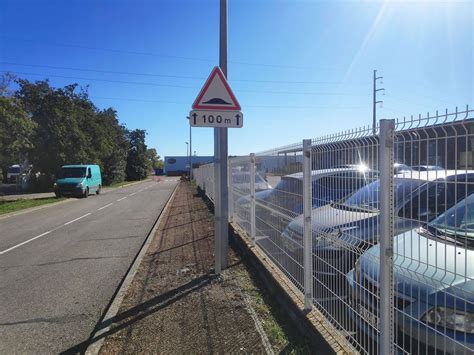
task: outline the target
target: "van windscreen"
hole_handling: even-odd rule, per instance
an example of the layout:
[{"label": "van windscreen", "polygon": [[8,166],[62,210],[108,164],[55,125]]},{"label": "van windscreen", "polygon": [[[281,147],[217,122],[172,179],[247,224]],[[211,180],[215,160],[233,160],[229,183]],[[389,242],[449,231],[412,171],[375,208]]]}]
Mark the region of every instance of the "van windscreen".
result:
[{"label": "van windscreen", "polygon": [[61,175],[62,178],[76,178],[85,177],[86,175],[86,168],[84,167],[69,167],[67,168],[62,168]]}]

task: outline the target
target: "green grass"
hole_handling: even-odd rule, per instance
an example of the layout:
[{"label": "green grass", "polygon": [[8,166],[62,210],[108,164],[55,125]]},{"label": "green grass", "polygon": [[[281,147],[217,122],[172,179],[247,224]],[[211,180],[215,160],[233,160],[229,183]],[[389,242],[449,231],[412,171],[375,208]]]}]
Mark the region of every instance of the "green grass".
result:
[{"label": "green grass", "polygon": [[256,279],[246,269],[236,269],[236,278],[240,286],[249,299],[253,308],[260,319],[265,332],[275,352],[282,354],[307,354],[311,353],[309,341],[295,329],[293,322],[288,315],[265,289],[263,285]]},{"label": "green grass", "polygon": [[0,215],[21,210],[33,207],[35,207],[52,203],[64,200],[64,198],[56,198],[52,197],[52,198],[28,199],[24,199],[13,201],[0,201]]}]

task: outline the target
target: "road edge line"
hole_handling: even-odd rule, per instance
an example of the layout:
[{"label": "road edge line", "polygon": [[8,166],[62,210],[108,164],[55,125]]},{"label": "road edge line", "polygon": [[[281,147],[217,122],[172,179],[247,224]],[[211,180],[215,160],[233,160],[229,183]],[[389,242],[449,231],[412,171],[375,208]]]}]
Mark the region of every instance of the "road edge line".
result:
[{"label": "road edge line", "polygon": [[[156,232],[172,202],[180,185],[180,181],[179,180],[166,204],[160,213],[156,221],[131,265],[114,295],[106,310],[105,314],[96,325],[96,328],[106,321],[116,316],[119,310],[123,300],[126,294],[151,243],[155,236]],[[84,353],[88,355],[95,355],[99,353],[104,341],[106,337],[102,337],[95,342],[89,344]],[[87,341],[88,343],[95,338],[99,337],[109,331],[111,324],[106,327],[98,330],[99,331],[94,330],[92,334]]]}]

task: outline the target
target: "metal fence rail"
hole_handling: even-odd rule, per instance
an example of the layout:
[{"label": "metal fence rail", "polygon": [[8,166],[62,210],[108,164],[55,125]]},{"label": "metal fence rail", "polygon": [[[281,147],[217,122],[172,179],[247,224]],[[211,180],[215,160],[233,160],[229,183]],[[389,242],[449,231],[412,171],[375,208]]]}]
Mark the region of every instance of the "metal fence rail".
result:
[{"label": "metal fence rail", "polygon": [[[398,353],[417,354],[474,353],[474,110],[466,109],[394,120],[382,120],[374,135],[371,127],[365,127],[229,160],[229,217],[246,232],[250,240],[272,260],[302,292],[306,308],[316,307],[360,353]],[[213,167],[206,164],[194,170],[195,182],[213,199]]]}]

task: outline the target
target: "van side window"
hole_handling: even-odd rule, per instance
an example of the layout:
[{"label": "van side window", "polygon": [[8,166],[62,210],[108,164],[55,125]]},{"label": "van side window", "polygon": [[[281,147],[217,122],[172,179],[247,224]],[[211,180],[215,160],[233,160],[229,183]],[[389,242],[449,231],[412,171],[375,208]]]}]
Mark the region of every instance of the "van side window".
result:
[{"label": "van side window", "polygon": [[92,177],[91,170],[90,166],[88,169],[88,177]]}]

